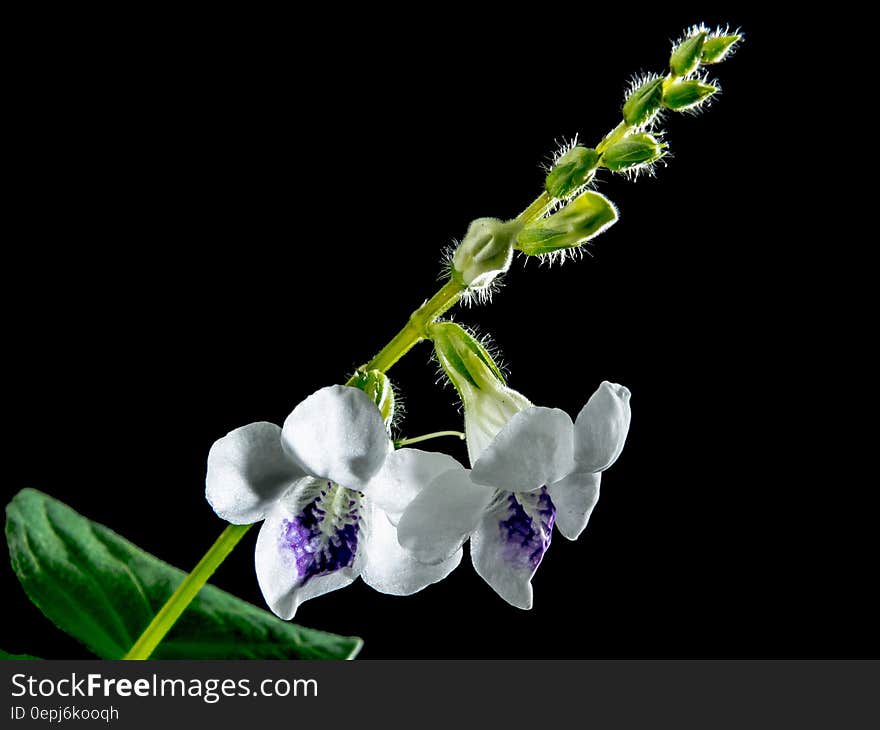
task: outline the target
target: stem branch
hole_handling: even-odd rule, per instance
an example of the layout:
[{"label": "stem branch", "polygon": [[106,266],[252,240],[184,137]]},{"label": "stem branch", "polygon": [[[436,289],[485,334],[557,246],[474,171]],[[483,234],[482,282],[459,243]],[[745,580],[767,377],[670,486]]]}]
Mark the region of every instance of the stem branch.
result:
[{"label": "stem branch", "polygon": [[447,430],[445,431],[438,431],[416,437],[400,439],[395,442],[395,447],[398,448],[409,445],[422,442],[439,437],[449,436],[453,436],[463,440],[466,438],[466,434],[462,432],[453,430]]},{"label": "stem branch", "polygon": [[[437,293],[416,310],[412,314],[406,324],[382,349],[374,358],[360,369],[365,370],[377,370],[384,372],[389,369],[416,344],[427,337],[426,327],[443,314],[457,302],[464,292],[465,287],[451,278]],[[348,384],[354,382],[350,380]]]}]

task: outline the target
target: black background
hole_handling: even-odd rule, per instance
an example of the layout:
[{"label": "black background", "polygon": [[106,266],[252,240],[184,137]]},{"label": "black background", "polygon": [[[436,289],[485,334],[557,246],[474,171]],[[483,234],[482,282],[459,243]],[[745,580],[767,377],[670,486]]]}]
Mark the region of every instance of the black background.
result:
[{"label": "black background", "polygon": [[[205,457],[214,439],[255,419],[280,422],[298,401],[322,385],[342,381],[396,332],[410,311],[437,288],[440,251],[477,216],[513,217],[538,194],[553,142],[576,134],[592,145],[617,122],[626,80],[635,72],[664,69],[671,39],[694,21],[742,26],[747,40],[735,57],[712,69],[724,92],[704,115],[668,117],[669,164],[634,183],[604,174],[599,188],[619,205],[621,220],[590,246],[590,256],[560,268],[517,260],[491,305],[459,310],[457,319],[492,334],[510,368],[510,384],[536,402],[576,412],[603,378],[629,385],[635,417],[622,459],[604,476],[602,498],[586,533],[574,544],[558,536],[534,579],[535,607],[530,613],[511,608],[475,575],[468,560],[448,579],[409,599],[379,595],[361,583],[303,605],[297,622],[366,639],[362,657],[666,657],[877,656],[870,583],[875,564],[873,533],[855,523],[877,503],[870,486],[834,478],[845,453],[830,444],[848,426],[855,386],[832,384],[820,312],[835,295],[815,267],[823,203],[792,192],[810,177],[784,165],[811,157],[784,122],[809,102],[785,84],[805,62],[800,28],[715,5],[695,13],[673,10],[538,8],[488,19],[458,10],[353,14],[338,7],[312,19],[164,18],[146,34],[147,19],[64,38],[62,19],[51,34],[36,33],[13,73],[11,151],[17,156],[5,272],[6,419],[12,431],[5,450],[4,502],[23,486],[40,488],[179,567],[192,567],[223,527],[203,499]],[[404,436],[459,425],[460,417],[423,343],[390,372],[405,397]],[[56,658],[87,657],[84,648],[60,634],[29,604],[4,560],[0,572],[4,609],[3,649]],[[252,567],[255,529],[216,574],[216,584],[262,606]],[[817,415],[830,402],[835,418]]]}]

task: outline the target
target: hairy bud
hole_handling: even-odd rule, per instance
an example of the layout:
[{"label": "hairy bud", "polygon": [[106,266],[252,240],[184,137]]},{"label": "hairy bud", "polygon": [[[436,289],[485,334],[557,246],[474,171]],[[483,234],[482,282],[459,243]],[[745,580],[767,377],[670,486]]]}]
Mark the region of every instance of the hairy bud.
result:
[{"label": "hairy bud", "polygon": [[658,160],[663,155],[663,145],[652,135],[643,133],[630,135],[611,145],[604,151],[602,163],[605,167],[615,172],[624,172],[642,166],[649,165]]},{"label": "hairy bud", "polygon": [[529,224],[518,234],[516,248],[528,255],[542,255],[579,246],[603,231],[617,220],[617,210],[609,200],[595,191],[585,191],[564,208],[548,217]]},{"label": "hairy bud", "polygon": [[675,46],[670,58],[670,69],[675,76],[685,76],[693,72],[700,64],[704,44],[707,34],[706,30],[698,29]]},{"label": "hairy bud", "polygon": [[715,85],[694,79],[678,80],[669,85],[663,93],[663,105],[667,108],[674,111],[683,111],[697,106],[719,90]]},{"label": "hairy bud", "polygon": [[394,394],[391,382],[386,374],[378,370],[358,370],[348,384],[365,392],[374,402],[379,409],[386,426],[390,426],[394,416]]},{"label": "hairy bud", "polygon": [[705,40],[702,50],[701,63],[706,64],[714,64],[725,60],[734,47],[742,38],[742,34],[729,34],[723,33],[719,30],[714,33]]},{"label": "hairy bud", "polygon": [[455,251],[452,257],[452,277],[467,288],[480,289],[486,287],[499,275],[507,271],[512,260],[514,239],[522,224],[515,221],[506,222],[493,218],[480,218],[471,223],[464,238]]},{"label": "hairy bud", "polygon": [[644,82],[634,88],[625,101],[622,112],[624,120],[628,125],[635,126],[646,124],[652,119],[660,109],[663,95],[663,78],[658,77]]},{"label": "hairy bud", "polygon": [[591,180],[598,165],[600,155],[595,149],[587,148],[578,145],[573,147],[556,161],[545,182],[545,190],[554,198],[562,199],[571,195],[579,188]]}]

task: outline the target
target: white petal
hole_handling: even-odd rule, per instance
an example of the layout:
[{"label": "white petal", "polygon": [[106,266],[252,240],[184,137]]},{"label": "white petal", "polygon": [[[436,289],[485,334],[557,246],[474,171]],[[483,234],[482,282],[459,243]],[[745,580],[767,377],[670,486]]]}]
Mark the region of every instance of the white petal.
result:
[{"label": "white petal", "polygon": [[257,422],[234,430],[213,444],[208,456],[206,484],[206,499],[219,517],[234,524],[249,524],[263,519],[271,508],[275,500],[296,480],[302,477],[303,473],[284,451],[281,442],[281,430],[277,425],[266,422]]},{"label": "white petal", "polygon": [[403,448],[389,454],[378,473],[373,477],[363,490],[371,502],[381,508],[387,513],[393,524],[397,524],[402,513],[417,494],[443,472],[462,467],[452,456],[438,452],[428,452],[417,449]]},{"label": "white petal", "polygon": [[255,563],[258,581],[266,601],[274,613],[284,619],[291,619],[302,602],[349,585],[360,573],[362,558],[359,542],[362,538],[360,526],[361,512],[360,495],[329,482],[309,479],[302,479],[278,501],[261,528],[256,546]]},{"label": "white petal", "polygon": [[284,445],[288,452],[307,474],[323,479],[328,479],[351,489],[360,489],[380,468],[391,445],[380,411],[368,396],[359,389],[337,385],[320,389],[296,406],[284,423],[282,437]]},{"label": "white petal", "polygon": [[599,498],[601,473],[584,473],[572,474],[548,487],[548,492],[552,501],[556,508],[556,526],[564,537],[570,540],[575,540],[582,533]]},{"label": "white petal", "polygon": [[523,609],[531,609],[533,600],[531,580],[550,544],[555,510],[545,488],[537,492],[520,493],[500,492],[485,514],[479,526],[471,537],[471,558],[477,573],[503,598],[513,606]]},{"label": "white petal", "polygon": [[478,524],[484,510],[496,494],[496,490],[475,484],[470,480],[468,470],[458,467],[440,475],[416,496],[404,512],[398,524],[398,540],[400,545],[412,553],[417,560],[430,564],[437,564],[446,560],[458,550]]},{"label": "white petal", "polygon": [[449,559],[435,565],[427,565],[416,560],[412,554],[399,545],[397,537],[397,530],[382,509],[374,504],[368,507],[369,518],[364,527],[366,538],[364,546],[365,554],[361,578],[374,589],[383,593],[402,596],[413,594],[443,579],[459,565],[462,555],[460,547]]},{"label": "white petal", "polygon": [[514,415],[498,433],[473,466],[471,477],[475,482],[511,491],[532,491],[563,478],[574,469],[573,454],[573,425],[570,417],[563,410],[541,407],[531,407]]},{"label": "white petal", "polygon": [[465,428],[469,459],[472,466],[507,422],[520,411],[532,406],[531,402],[521,394],[514,390],[500,384],[490,391],[467,386],[461,393],[465,409]]},{"label": "white petal", "polygon": [[581,410],[575,422],[575,457],[577,471],[586,472],[597,472],[605,470],[614,463],[623,449],[631,419],[630,392],[626,387],[604,381]]}]

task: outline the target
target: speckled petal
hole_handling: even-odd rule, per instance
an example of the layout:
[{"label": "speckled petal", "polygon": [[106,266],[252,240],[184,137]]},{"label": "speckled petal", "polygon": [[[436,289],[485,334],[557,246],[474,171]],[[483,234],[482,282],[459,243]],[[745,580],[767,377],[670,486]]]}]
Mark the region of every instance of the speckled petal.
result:
[{"label": "speckled petal", "polygon": [[282,619],[291,619],[302,602],[348,585],[359,575],[362,563],[361,544],[362,497],[357,493],[329,482],[307,478],[300,481],[278,501],[262,526],[257,542],[255,560],[258,581],[268,606]]},{"label": "speckled petal", "polygon": [[478,527],[471,537],[471,558],[476,571],[501,597],[513,606],[523,609],[531,609],[533,601],[531,580],[550,544],[555,516],[555,510],[545,488],[539,491],[523,493],[501,492],[486,511]]}]

